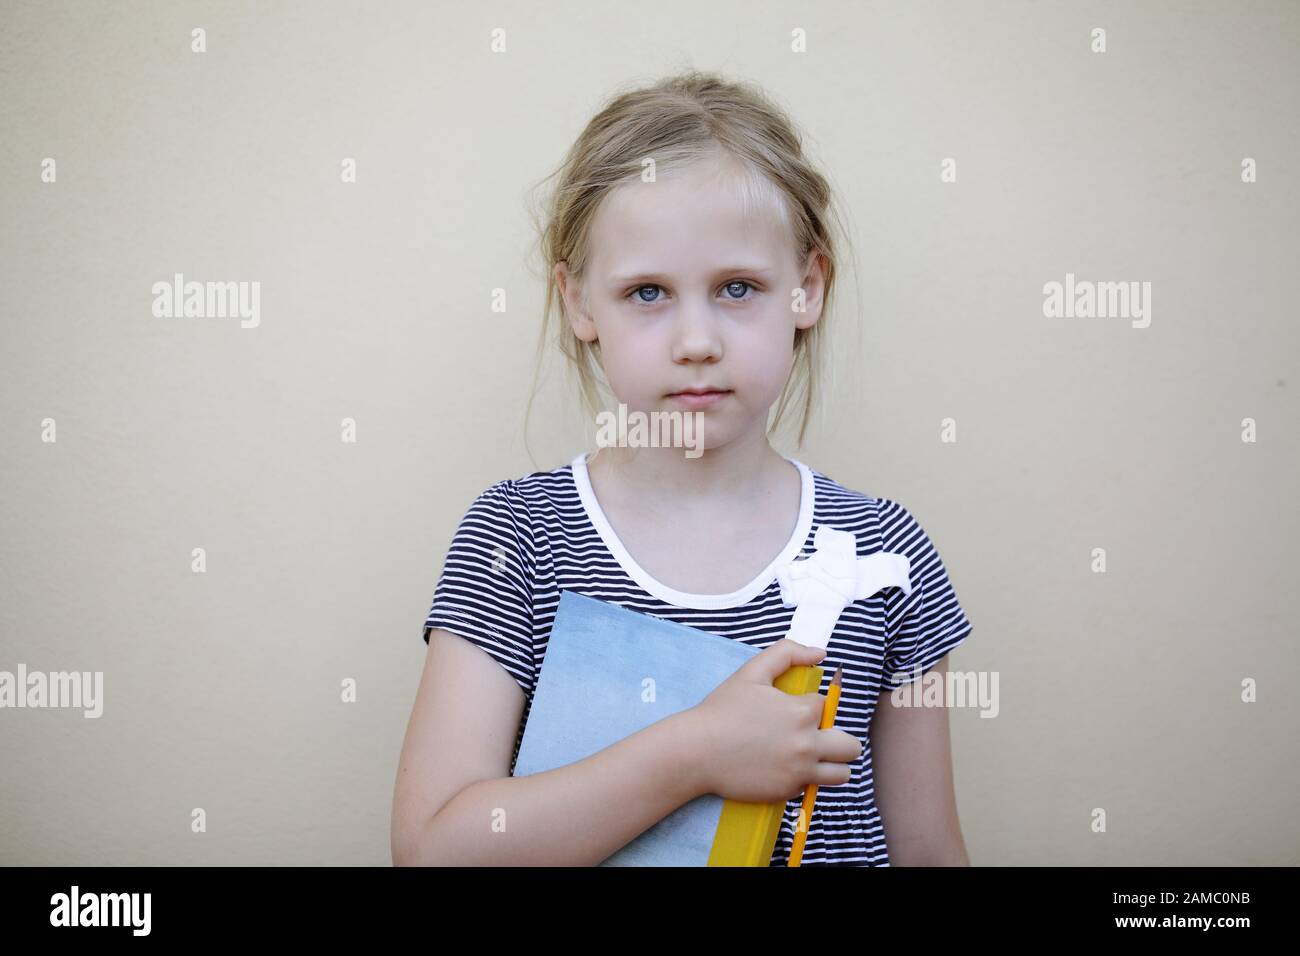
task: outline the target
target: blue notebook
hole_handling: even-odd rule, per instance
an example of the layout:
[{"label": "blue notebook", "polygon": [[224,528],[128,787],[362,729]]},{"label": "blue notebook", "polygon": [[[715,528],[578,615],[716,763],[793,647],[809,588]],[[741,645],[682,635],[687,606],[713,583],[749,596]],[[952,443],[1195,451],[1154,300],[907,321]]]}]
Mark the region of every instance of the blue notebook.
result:
[{"label": "blue notebook", "polygon": [[[720,636],[637,612],[566,590],[562,592],[513,773],[516,777],[543,772],[581,760],[666,717],[698,704],[760,650]],[[706,866],[725,802],[719,795],[707,794],[691,800],[602,862],[603,866]]]}]

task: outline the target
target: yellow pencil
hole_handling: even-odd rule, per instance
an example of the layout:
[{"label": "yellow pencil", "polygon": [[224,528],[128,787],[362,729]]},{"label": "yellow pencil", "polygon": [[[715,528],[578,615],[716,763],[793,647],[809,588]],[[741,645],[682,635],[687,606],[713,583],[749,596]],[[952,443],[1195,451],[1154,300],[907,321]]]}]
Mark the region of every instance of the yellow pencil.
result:
[{"label": "yellow pencil", "polygon": [[[799,867],[807,835],[808,827],[815,801],[818,786],[812,783],[805,792],[788,861],[788,867]],[[828,688],[819,729],[830,729],[834,725],[842,683],[842,666],[838,666]]]}]

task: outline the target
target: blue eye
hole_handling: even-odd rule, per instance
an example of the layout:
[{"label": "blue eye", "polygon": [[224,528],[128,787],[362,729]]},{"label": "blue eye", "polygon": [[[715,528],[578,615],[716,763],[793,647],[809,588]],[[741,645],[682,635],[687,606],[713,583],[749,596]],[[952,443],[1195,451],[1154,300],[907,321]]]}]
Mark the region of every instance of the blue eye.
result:
[{"label": "blue eye", "polygon": [[638,294],[643,290],[648,289],[660,289],[661,287],[651,284],[649,285],[643,285],[638,287],[632,291],[631,296],[637,296],[639,302],[640,301],[649,304],[658,300],[658,296],[652,299],[646,299]]},{"label": "blue eye", "polygon": [[[723,287],[728,293],[727,297],[729,301],[738,302],[747,300],[743,297],[745,292],[751,290],[757,291],[757,286],[745,280],[734,280]],[[654,304],[663,297],[657,293],[653,298],[647,298],[641,294],[644,290],[650,289],[662,291],[662,287],[655,284],[645,284],[632,289],[625,298],[634,299],[641,304]],[[733,297],[730,293],[739,290],[740,295]]]}]

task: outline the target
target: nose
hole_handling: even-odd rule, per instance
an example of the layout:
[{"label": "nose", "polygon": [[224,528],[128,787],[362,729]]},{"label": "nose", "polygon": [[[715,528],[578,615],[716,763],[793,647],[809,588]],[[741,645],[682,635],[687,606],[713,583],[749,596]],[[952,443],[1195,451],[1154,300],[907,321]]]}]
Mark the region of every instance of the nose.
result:
[{"label": "nose", "polygon": [[699,362],[718,361],[722,356],[722,344],[718,322],[707,304],[691,301],[682,303],[674,318],[673,337],[673,362]]}]

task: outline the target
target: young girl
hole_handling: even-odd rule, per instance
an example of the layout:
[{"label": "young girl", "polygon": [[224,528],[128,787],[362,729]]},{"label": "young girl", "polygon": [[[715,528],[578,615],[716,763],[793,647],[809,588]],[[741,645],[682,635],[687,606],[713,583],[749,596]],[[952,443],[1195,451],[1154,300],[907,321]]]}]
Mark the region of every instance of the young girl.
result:
[{"label": "young girl", "polygon": [[[945,663],[971,630],[937,551],[916,519],[898,502],[852,490],[770,446],[769,413],[779,396],[778,424],[797,365],[804,381],[806,426],[838,250],[828,225],[829,191],[784,114],[754,88],[693,71],[617,97],[589,123],[564,162],[542,237],[548,266],[547,319],[561,302],[560,342],[579,373],[584,401],[593,412],[596,368],[629,411],[699,413],[703,454],[667,447],[614,447],[489,487],[472,503],[453,538],[424,628],[428,655],[400,757],[391,824],[395,864],[595,865],[687,801],[706,792],[748,801],[788,801],[771,865],[786,865],[805,786],[819,786],[802,865],[968,865],[955,808],[946,708],[893,706],[888,692]],[[561,591],[566,589],[765,649],[697,706],[669,717],[581,761],[540,774],[511,777]],[[882,551],[908,556],[911,588],[887,587],[844,608],[824,653],[786,639],[794,610],[783,605],[775,569],[813,550],[815,529],[824,525],[854,534],[859,557]],[[842,664],[843,686],[834,729],[818,730],[824,694],[787,695],[771,684],[792,665],[817,663],[829,677]]]}]

